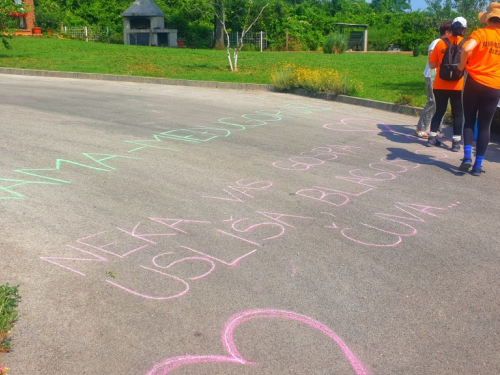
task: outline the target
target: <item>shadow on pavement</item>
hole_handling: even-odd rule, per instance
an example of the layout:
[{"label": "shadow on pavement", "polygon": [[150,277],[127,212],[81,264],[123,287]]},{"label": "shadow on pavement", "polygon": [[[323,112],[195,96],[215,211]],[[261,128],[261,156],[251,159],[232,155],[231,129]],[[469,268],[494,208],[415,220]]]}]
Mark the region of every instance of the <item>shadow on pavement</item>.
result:
[{"label": "shadow on pavement", "polygon": [[492,133],[490,137],[490,143],[489,145],[484,159],[490,162],[500,163],[500,134],[496,133]]},{"label": "shadow on pavement", "polygon": [[[378,124],[377,126],[380,130],[379,135],[385,137],[392,142],[405,144],[418,143],[424,145],[426,141],[413,135],[415,128],[414,126],[402,125]],[[490,142],[484,159],[490,162],[500,163],[500,133],[491,133]],[[451,147],[451,140],[453,135],[452,128],[448,126],[443,126],[442,130],[446,137],[447,138],[441,140],[443,145],[439,149],[446,151],[450,151]],[[422,162],[420,164],[426,164],[428,163]],[[437,164],[434,161],[433,164]],[[475,141],[473,145],[475,146]]]},{"label": "shadow on pavement", "polygon": [[[428,141],[425,139],[419,138],[414,135],[415,127],[416,126],[400,125],[378,124],[377,126],[382,131],[378,134],[385,137],[389,140],[393,142],[409,144],[410,143],[417,143],[424,144]],[[440,146],[445,150],[449,150],[451,147],[452,129],[447,127],[443,127],[441,131],[445,134],[445,138],[441,140],[444,146]]]},{"label": "shadow on pavement", "polygon": [[408,150],[404,148],[387,147],[389,153],[386,158],[388,160],[394,160],[399,159],[415,163],[422,164],[432,165],[442,169],[456,176],[462,176],[467,174],[458,170],[458,165],[451,164],[446,162],[441,159],[436,159],[434,155],[423,154],[417,154]]}]

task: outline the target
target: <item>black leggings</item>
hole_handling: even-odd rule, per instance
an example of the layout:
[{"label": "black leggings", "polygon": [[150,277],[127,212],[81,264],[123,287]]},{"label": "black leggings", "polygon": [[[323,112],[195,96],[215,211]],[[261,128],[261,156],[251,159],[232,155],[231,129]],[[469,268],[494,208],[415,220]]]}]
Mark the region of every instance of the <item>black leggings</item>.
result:
[{"label": "black leggings", "polygon": [[431,122],[431,132],[437,132],[447,108],[448,100],[450,101],[453,123],[453,136],[462,136],[463,113],[461,93],[461,90],[445,90],[433,89],[436,106],[436,110]]},{"label": "black leggings", "polygon": [[472,145],[474,136],[474,126],[477,120],[478,133],[476,147],[476,156],[484,156],[490,140],[490,126],[500,98],[500,90],[491,88],[480,84],[468,75],[466,75],[463,93],[464,124],[464,128],[463,132],[465,145]]}]

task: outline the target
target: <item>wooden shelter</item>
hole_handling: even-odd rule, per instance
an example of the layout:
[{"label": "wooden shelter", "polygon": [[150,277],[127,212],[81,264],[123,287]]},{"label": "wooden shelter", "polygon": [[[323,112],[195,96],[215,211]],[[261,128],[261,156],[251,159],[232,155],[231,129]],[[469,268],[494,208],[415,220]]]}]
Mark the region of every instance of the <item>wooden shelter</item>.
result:
[{"label": "wooden shelter", "polygon": [[368,25],[360,24],[336,23],[332,25],[338,26],[340,34],[348,35],[348,49],[355,51],[362,51],[367,52],[368,48]]}]

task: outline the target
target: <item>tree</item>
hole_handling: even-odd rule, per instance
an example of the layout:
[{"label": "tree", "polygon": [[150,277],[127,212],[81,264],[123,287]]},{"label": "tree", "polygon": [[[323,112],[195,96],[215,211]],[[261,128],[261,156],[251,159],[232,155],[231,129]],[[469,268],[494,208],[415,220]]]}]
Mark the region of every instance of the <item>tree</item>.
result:
[{"label": "tree", "polygon": [[467,20],[469,32],[474,30],[480,26],[477,15],[486,8],[489,3],[489,0],[425,0],[427,7],[427,11],[440,22],[447,20],[451,20],[458,16],[462,16]]},{"label": "tree", "polygon": [[214,26],[215,42],[215,48],[218,49],[223,49],[224,47],[224,39],[223,26],[221,20],[216,16],[214,16],[214,20],[215,28]]},{"label": "tree", "polygon": [[452,20],[452,0],[425,0],[427,6],[427,10],[436,17],[443,20],[448,19]]},{"label": "tree", "polygon": [[486,8],[489,3],[489,0],[453,0],[452,3],[453,8],[455,8],[458,14],[466,19],[468,23],[468,28],[473,30],[479,26],[478,13],[482,11]]},{"label": "tree", "polygon": [[7,33],[10,31],[9,22],[11,20],[10,16],[14,14],[24,14],[29,10],[21,4],[17,4],[12,0],[0,0],[0,38],[5,48],[10,49],[11,47],[9,44],[7,39],[12,37]]},{"label": "tree", "polygon": [[231,55],[230,33],[227,26],[228,22],[227,17],[227,0],[215,0],[211,5],[211,9],[216,18],[219,22],[226,37],[226,49],[231,71],[237,71],[238,69],[237,63],[238,59],[238,55],[244,44],[244,37],[261,16],[266,7],[270,4],[266,3],[260,10],[256,16],[255,12],[253,0],[248,0],[248,3],[244,20],[242,24],[242,32],[240,37],[237,42],[237,45],[233,49],[233,54],[234,64]]},{"label": "tree", "polygon": [[404,15],[401,21],[400,28],[400,32],[395,39],[395,43],[403,50],[411,50],[417,48],[422,45],[427,45],[432,40],[438,37],[438,28],[433,25],[434,20],[426,15],[424,12],[416,11]]},{"label": "tree", "polygon": [[38,0],[35,9],[37,26],[42,27],[43,30],[56,30],[60,27],[63,20],[63,12],[57,2],[50,0]]},{"label": "tree", "polygon": [[400,12],[411,11],[411,7],[410,0],[372,0],[371,5],[376,11],[381,12]]}]

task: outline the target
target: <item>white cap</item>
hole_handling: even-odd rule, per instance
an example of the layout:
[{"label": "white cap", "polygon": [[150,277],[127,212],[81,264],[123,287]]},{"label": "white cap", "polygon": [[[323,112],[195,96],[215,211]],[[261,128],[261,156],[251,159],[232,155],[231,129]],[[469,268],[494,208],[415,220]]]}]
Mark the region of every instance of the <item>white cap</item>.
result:
[{"label": "white cap", "polygon": [[467,28],[467,22],[465,18],[461,17],[458,17],[454,19],[452,23],[453,24],[457,22],[461,24],[464,28]]}]

